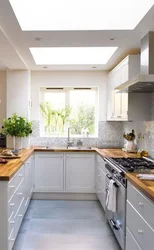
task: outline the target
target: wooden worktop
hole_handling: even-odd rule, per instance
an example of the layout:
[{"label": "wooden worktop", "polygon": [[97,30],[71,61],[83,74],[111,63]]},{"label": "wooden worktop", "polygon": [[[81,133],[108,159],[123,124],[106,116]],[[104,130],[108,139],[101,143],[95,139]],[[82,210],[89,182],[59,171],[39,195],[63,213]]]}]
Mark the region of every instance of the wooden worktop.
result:
[{"label": "wooden worktop", "polygon": [[9,181],[12,177],[20,168],[28,158],[34,151],[39,152],[98,152],[101,156],[106,157],[134,157],[137,155],[133,154],[128,154],[124,152],[120,149],[99,149],[95,148],[88,150],[90,149],[71,149],[61,148],[47,149],[40,147],[29,147],[31,148],[23,149],[21,152],[21,158],[9,160],[7,164],[0,164],[0,180],[7,181],[5,180]]},{"label": "wooden worktop", "polygon": [[96,150],[95,148],[96,152],[100,154],[101,156],[106,157],[121,158],[123,157],[128,158],[128,157],[133,158],[137,157],[137,155],[133,153],[127,153],[123,151],[120,149],[100,149],[96,148]]},{"label": "wooden worktop", "polygon": [[154,181],[145,180],[141,180],[138,178],[136,173],[127,173],[126,176],[127,179],[139,190],[150,199],[154,202]]}]

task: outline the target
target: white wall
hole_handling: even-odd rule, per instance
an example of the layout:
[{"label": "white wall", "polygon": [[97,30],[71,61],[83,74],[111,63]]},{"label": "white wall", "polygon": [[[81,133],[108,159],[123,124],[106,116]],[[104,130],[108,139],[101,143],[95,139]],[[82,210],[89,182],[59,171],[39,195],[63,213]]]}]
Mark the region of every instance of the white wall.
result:
[{"label": "white wall", "polygon": [[94,71],[96,72],[90,71],[57,71],[53,72],[49,71],[46,72],[42,71],[34,71],[32,72],[31,73],[31,98],[32,102],[31,115],[31,120],[39,120],[39,95],[40,87],[88,87],[98,87],[99,89],[99,120],[102,121],[106,120],[106,73],[104,72]]},{"label": "white wall", "polygon": [[30,111],[29,107],[30,95],[30,72],[28,71],[14,71],[8,70],[7,73],[7,95],[6,106],[7,112],[6,110],[7,117],[11,116],[13,113],[17,113],[17,114],[25,117],[30,118]]},{"label": "white wall", "polygon": [[0,71],[0,129],[2,125],[2,120],[6,118],[6,71]]}]

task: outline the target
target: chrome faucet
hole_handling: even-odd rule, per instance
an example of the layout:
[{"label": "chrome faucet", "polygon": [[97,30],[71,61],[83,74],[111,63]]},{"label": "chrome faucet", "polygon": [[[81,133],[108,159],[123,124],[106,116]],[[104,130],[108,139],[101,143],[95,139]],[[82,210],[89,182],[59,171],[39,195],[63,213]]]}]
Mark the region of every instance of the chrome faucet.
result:
[{"label": "chrome faucet", "polygon": [[67,148],[74,146],[73,145],[73,141],[70,140],[70,130],[71,128],[69,126],[68,130],[67,143]]}]

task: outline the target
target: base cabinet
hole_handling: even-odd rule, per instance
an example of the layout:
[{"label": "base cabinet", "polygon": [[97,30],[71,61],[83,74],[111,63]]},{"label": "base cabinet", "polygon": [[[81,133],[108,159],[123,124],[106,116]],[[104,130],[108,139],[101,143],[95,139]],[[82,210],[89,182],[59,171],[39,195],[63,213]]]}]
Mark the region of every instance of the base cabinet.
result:
[{"label": "base cabinet", "polygon": [[63,154],[59,153],[36,153],[35,158],[35,190],[36,192],[47,191],[51,192],[56,191],[63,191],[64,189],[64,167],[63,160],[64,162],[63,156],[64,158]]},{"label": "base cabinet", "polygon": [[65,166],[66,182],[66,191],[71,192],[82,193],[94,193],[94,162],[95,158],[94,154],[86,153],[70,153],[66,154]]},{"label": "base cabinet", "polygon": [[153,243],[154,233],[154,218],[153,220],[154,203],[152,202],[135,188],[135,187],[128,182],[127,195],[127,211],[126,224],[127,228],[126,235],[126,250],[132,249],[135,250],[152,250],[153,248],[152,241]]},{"label": "base cabinet", "polygon": [[18,233],[20,227],[29,203],[27,200],[30,201],[33,187],[32,157],[32,155],[12,178],[9,182],[7,181],[1,181],[0,184],[0,203],[1,207],[0,220],[1,229],[0,234],[0,250],[10,250],[12,249]]},{"label": "base cabinet", "polygon": [[95,181],[95,187],[97,196],[101,204],[105,211],[106,190],[105,192],[105,177],[106,175],[105,162],[101,156],[97,155],[95,164],[96,164]]}]

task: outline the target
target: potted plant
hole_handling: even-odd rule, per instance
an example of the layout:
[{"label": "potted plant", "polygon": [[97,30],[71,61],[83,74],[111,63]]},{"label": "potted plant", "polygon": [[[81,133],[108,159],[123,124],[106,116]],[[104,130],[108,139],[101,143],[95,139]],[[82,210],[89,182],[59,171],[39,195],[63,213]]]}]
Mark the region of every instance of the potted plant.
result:
[{"label": "potted plant", "polygon": [[28,121],[25,117],[18,116],[15,112],[12,116],[7,119],[4,119],[3,122],[2,129],[2,133],[6,135],[6,136],[10,136],[13,137],[13,145],[14,149],[16,148],[15,141],[16,143],[16,138],[20,138],[20,146],[18,147],[22,148],[22,140],[21,138],[29,136],[32,132],[32,122]]}]

